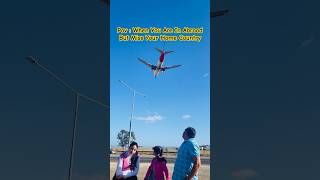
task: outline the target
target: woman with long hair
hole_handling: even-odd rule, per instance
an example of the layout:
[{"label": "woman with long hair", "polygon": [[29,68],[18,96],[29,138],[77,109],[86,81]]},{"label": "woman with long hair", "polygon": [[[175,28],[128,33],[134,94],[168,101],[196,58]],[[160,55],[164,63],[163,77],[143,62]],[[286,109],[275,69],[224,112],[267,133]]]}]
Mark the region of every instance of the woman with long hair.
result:
[{"label": "woman with long hair", "polygon": [[113,180],[118,180],[120,179],[125,180],[137,180],[137,175],[139,170],[140,158],[140,157],[137,150],[138,150],[138,144],[135,142],[131,142],[131,143],[128,150],[122,153],[119,158],[117,166],[115,176],[114,174]]}]

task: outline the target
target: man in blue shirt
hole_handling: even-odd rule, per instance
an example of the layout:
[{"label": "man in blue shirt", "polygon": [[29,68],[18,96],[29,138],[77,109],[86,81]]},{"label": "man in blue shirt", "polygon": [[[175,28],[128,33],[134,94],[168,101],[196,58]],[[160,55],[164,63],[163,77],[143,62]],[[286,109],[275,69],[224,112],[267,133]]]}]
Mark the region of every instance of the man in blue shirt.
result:
[{"label": "man in blue shirt", "polygon": [[173,172],[172,180],[198,180],[197,174],[199,169],[201,165],[200,156],[200,149],[195,140],[196,130],[191,127],[187,127],[184,132],[182,136],[184,140],[184,141],[179,148],[177,155]]}]

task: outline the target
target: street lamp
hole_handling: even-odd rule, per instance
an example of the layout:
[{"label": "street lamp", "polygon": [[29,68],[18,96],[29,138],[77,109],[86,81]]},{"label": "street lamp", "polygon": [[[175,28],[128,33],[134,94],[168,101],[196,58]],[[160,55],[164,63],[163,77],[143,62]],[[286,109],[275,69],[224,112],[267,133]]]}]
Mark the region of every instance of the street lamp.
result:
[{"label": "street lamp", "polygon": [[35,65],[46,72],[52,77],[58,81],[64,86],[72,92],[75,96],[75,108],[73,124],[73,130],[72,141],[71,145],[70,154],[69,169],[68,180],[71,180],[72,175],[73,163],[73,157],[75,144],[77,127],[78,115],[79,103],[79,99],[80,97],[84,99],[97,104],[105,108],[110,108],[107,105],[97,100],[83,94],[78,91],[55,74],[47,68],[44,65],[40,64],[38,60],[32,56],[25,57],[30,63]]},{"label": "street lamp", "polygon": [[130,119],[129,134],[129,142],[128,146],[130,146],[131,140],[131,131],[133,116],[134,107],[135,99],[136,94],[142,96],[142,97],[146,97],[146,95],[143,95],[145,94],[139,92],[132,88],[123,81],[121,80],[118,81],[123,84],[125,86],[131,91],[132,91],[132,104],[131,115]]}]

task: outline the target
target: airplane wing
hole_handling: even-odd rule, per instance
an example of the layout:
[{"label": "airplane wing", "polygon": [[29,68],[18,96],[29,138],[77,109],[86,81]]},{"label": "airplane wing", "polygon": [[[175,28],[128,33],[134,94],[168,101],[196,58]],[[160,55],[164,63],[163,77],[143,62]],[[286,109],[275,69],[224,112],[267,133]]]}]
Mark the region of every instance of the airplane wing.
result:
[{"label": "airplane wing", "polygon": [[147,62],[140,58],[138,58],[139,61],[151,68],[153,67],[153,65]]},{"label": "airplane wing", "polygon": [[229,12],[229,10],[222,10],[218,11],[212,12],[211,11],[210,16],[213,17],[221,16]]},{"label": "airplane wing", "polygon": [[175,51],[165,51],[164,54],[168,54],[173,52]]},{"label": "airplane wing", "polygon": [[154,48],[161,53],[163,52],[163,51],[156,47]]},{"label": "airplane wing", "polygon": [[165,66],[161,67],[161,71],[164,71],[168,69],[176,68],[182,66],[180,65],[174,65],[172,66]]}]

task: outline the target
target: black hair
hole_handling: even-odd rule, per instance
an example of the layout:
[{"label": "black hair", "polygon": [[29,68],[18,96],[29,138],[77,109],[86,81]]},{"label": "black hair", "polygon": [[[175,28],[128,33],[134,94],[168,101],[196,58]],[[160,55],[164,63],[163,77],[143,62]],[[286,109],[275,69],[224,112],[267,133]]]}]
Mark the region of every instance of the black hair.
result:
[{"label": "black hair", "polygon": [[154,149],[153,150],[156,155],[160,157],[162,156],[163,152],[163,150],[161,146],[156,146],[152,148]]},{"label": "black hair", "polygon": [[138,149],[138,143],[134,141],[131,142],[129,147],[134,147],[132,146],[136,145]]},{"label": "black hair", "polygon": [[196,135],[196,130],[194,128],[190,127],[189,127],[185,129],[185,131],[187,134],[189,138],[194,138]]},{"label": "black hair", "polygon": [[[130,169],[133,170],[136,168],[136,164],[139,157],[138,155],[138,151],[136,151],[132,156],[130,160],[131,164],[130,165]],[[136,145],[138,149],[138,143],[134,141],[131,142],[129,147],[134,147],[132,146]]]},{"label": "black hair", "polygon": [[163,152],[163,148],[160,146],[157,146],[153,147],[153,150],[156,155],[156,159],[159,161],[163,161],[167,162],[165,158],[163,156],[162,158]]}]

